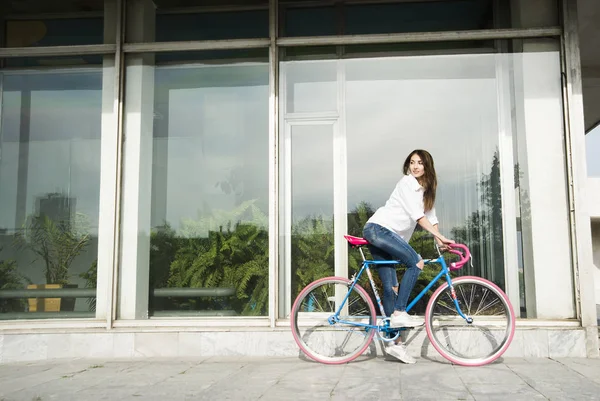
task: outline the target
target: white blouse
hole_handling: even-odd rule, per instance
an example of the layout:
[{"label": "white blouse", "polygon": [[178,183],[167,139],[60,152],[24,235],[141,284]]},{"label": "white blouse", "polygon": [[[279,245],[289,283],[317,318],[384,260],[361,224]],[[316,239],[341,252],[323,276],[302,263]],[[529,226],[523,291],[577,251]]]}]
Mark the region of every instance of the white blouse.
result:
[{"label": "white blouse", "polygon": [[385,205],[379,208],[367,222],[378,224],[396,233],[407,242],[410,240],[416,226],[418,220],[425,215],[432,225],[438,224],[438,220],[435,211],[435,207],[424,213],[424,189],[412,174],[407,174],[400,179]]}]

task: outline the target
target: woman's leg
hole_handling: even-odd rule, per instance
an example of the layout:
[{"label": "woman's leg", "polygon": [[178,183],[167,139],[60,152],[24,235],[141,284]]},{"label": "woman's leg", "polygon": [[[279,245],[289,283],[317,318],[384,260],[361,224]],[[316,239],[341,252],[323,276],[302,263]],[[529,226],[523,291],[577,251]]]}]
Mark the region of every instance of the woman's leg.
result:
[{"label": "woman's leg", "polygon": [[392,315],[394,311],[396,299],[396,294],[393,289],[393,278],[396,274],[395,268],[386,266],[382,266],[378,268],[378,273],[382,282],[383,290],[383,297],[382,301],[385,313],[388,317]]},{"label": "woman's leg", "polygon": [[410,295],[416,284],[418,277],[422,270],[424,265],[423,261],[419,257],[419,261],[415,264],[409,265],[403,276],[401,281],[397,299],[395,305],[395,310],[400,311],[406,311],[406,309]]},{"label": "woman's leg", "polygon": [[396,319],[391,322],[393,326],[403,325],[407,327],[410,325],[421,325],[422,321],[418,319],[419,321],[410,318],[405,312],[408,300],[423,266],[423,261],[410,245],[395,233],[385,228],[375,224],[368,224],[365,228],[365,232],[369,232],[371,238],[366,238],[370,244],[389,254],[395,259],[403,263],[407,266],[407,270],[403,276],[400,286],[398,297],[394,306],[395,311],[394,314],[403,317],[400,319]]},{"label": "woman's leg", "polygon": [[[382,300],[384,311],[387,316],[391,316],[394,311],[394,309],[398,293],[398,289],[399,285],[395,265],[377,265],[377,271],[382,282],[383,291]],[[373,259],[381,261],[386,260],[393,260],[393,257],[386,252],[370,244],[368,247]],[[375,227],[369,227],[367,226],[363,232],[363,237],[368,241],[375,236],[374,231]]]}]

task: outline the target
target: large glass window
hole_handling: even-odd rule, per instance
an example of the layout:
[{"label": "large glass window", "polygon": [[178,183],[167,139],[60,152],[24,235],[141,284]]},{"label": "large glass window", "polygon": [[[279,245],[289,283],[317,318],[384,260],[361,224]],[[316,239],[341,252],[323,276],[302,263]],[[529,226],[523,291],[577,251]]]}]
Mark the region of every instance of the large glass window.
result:
[{"label": "large glass window", "polygon": [[[103,69],[94,66],[86,68],[68,68],[39,71],[13,70],[0,73],[1,88],[0,175],[0,319],[20,318],[25,319],[59,317],[93,317],[95,308],[99,210],[101,122]],[[55,291],[57,295],[50,297],[44,292]]]},{"label": "large glass window", "polygon": [[[346,112],[348,159],[348,207],[350,216],[357,216],[349,230],[354,235],[361,236],[365,219],[379,207],[384,205],[402,174],[403,161],[413,149],[426,149],[433,155],[438,176],[437,211],[440,222],[440,229],[445,235],[471,247],[476,264],[473,269],[466,267],[464,273],[485,277],[505,288],[500,182],[497,87],[495,75],[495,58],[487,55],[464,55],[456,56],[409,57],[378,60],[352,60],[346,64]],[[412,246],[424,257],[434,257],[433,240],[421,240],[423,233],[417,232],[412,239]],[[436,275],[434,269],[427,269],[420,277],[420,288]]]},{"label": "large glass window", "polygon": [[105,0],[92,0],[83,2],[35,2],[25,1],[3,2],[1,11],[4,15],[3,25],[4,29],[4,42],[1,46],[10,47],[27,47],[98,44],[104,43],[104,6]]},{"label": "large glass window", "polygon": [[452,0],[450,1],[414,1],[380,2],[357,4],[345,4],[341,2],[335,6],[313,2],[306,4],[299,2],[291,2],[281,1],[279,6],[281,10],[280,29],[281,36],[289,37],[376,34],[471,30],[509,27],[508,18],[495,11],[495,0]]},{"label": "large glass window", "polygon": [[[566,221],[568,215],[565,179],[559,58],[553,42],[533,42],[521,43],[519,53],[458,54],[353,59],[322,61],[290,61],[281,63],[282,132],[286,135],[280,135],[281,187],[292,189],[282,197],[283,208],[280,212],[283,232],[279,273],[293,286],[283,287],[280,315],[285,317],[298,291],[313,279],[331,274],[351,276],[359,265],[359,252],[345,253],[347,246],[341,234],[361,235],[366,221],[378,207],[383,206],[402,174],[402,162],[413,149],[426,149],[433,155],[439,182],[436,202],[440,228],[445,235],[469,246],[473,255],[473,266],[467,265],[458,274],[483,276],[507,291],[516,308],[520,305],[524,316],[535,317],[536,284],[542,281],[548,251],[544,254],[535,247],[539,239],[531,237],[533,231],[544,230],[545,221]],[[568,225],[564,224],[552,254],[569,265]],[[295,171],[310,171],[293,162],[315,153],[318,149],[320,157],[314,160],[321,173],[309,179]],[[433,241],[417,231],[410,242],[423,257],[434,255]],[[303,212],[312,230],[299,231],[295,212],[301,210],[297,199],[313,199],[312,209]],[[422,288],[435,275],[433,269],[420,275],[418,288]],[[317,230],[323,215],[333,220],[329,230]],[[564,315],[572,314],[572,297],[566,293]],[[306,134],[294,133],[294,125],[307,123]],[[572,280],[570,269],[561,269],[562,282]],[[320,246],[304,244],[298,239],[313,240],[317,233]],[[555,194],[552,200],[537,198],[541,192]],[[321,132],[328,121],[334,132]],[[553,174],[552,183],[542,178],[543,174]],[[312,141],[313,147],[306,147],[300,139]],[[540,158],[542,149],[553,162]],[[543,64],[545,73],[538,72]]]},{"label": "large glass window", "polygon": [[131,309],[145,308],[150,316],[178,316],[267,315],[268,297],[268,68],[267,62],[246,62],[241,58],[226,64],[189,63],[185,65],[154,65],[154,55],[132,55],[127,59],[126,80],[126,136],[130,138],[126,152],[124,193],[127,213],[129,201],[137,211],[134,221],[131,214],[124,215],[124,241],[128,240],[128,224],[137,224],[135,230],[143,234],[136,252],[137,268],[133,280],[139,287],[137,297],[143,297],[143,288],[148,285],[147,299],[128,301],[128,280],[136,265],[124,266],[121,281],[121,318],[141,318],[145,312],[130,314]]},{"label": "large glass window", "polygon": [[147,0],[129,0],[128,5],[133,12],[139,13],[140,17],[136,22],[142,22],[147,28],[144,35],[140,35],[133,24],[129,25],[127,31],[127,42],[157,42],[207,40],[221,40],[263,38],[269,38],[269,23],[268,0],[237,1],[233,0],[215,2],[210,0],[178,1],[160,1],[154,2]]}]

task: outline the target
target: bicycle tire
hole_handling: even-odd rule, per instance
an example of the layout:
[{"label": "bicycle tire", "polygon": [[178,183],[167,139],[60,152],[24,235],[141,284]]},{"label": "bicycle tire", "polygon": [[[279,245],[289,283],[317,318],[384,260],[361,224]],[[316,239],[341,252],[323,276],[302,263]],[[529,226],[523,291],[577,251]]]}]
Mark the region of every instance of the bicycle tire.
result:
[{"label": "bicycle tire", "polygon": [[[312,349],[304,340],[300,334],[300,328],[298,320],[301,305],[308,294],[313,290],[323,285],[330,284],[340,284],[349,287],[353,281],[342,277],[331,276],[319,279],[307,285],[298,295],[292,307],[290,318],[293,337],[295,341],[304,354],[315,361],[326,364],[341,364],[350,362],[363,354],[370,344],[377,329],[368,329],[365,334],[363,343],[354,351],[344,357],[331,357],[319,354],[319,352]],[[369,324],[376,325],[376,317],[375,308],[367,292],[360,286],[356,284],[353,289],[366,302],[369,316]],[[346,325],[349,327],[355,327],[357,326]]]},{"label": "bicycle tire", "polygon": [[[429,301],[426,309],[425,316],[426,329],[429,340],[438,353],[452,363],[464,366],[482,366],[493,362],[501,356],[507,350],[511,343],[514,336],[515,326],[515,316],[513,308],[507,296],[498,286],[491,282],[482,278],[473,276],[464,276],[452,280],[453,287],[460,287],[466,284],[471,284],[473,287],[478,286],[485,289],[496,295],[506,309],[508,323],[504,333],[504,337],[499,346],[488,355],[476,358],[468,358],[449,351],[452,347],[446,348],[440,339],[435,335],[433,325],[433,317],[434,309],[438,301],[448,288],[447,282],[442,285],[434,292]],[[456,320],[468,324],[462,317]],[[467,311],[460,307],[464,314],[467,315]]]}]

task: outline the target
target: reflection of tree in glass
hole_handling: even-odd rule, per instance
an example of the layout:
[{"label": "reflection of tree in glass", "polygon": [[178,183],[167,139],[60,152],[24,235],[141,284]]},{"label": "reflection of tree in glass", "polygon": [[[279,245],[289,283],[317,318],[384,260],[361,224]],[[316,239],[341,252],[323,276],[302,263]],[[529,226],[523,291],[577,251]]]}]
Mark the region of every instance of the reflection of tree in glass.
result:
[{"label": "reflection of tree in glass", "polygon": [[[149,288],[151,289],[168,287],[171,265],[175,259],[178,250],[182,244],[182,238],[177,236],[175,232],[167,222],[152,230],[150,242],[149,277]],[[149,310],[160,310],[177,308],[170,299],[160,298],[156,298],[149,294]]]},{"label": "reflection of tree in glass", "polygon": [[308,217],[294,224],[292,228],[291,261],[292,261],[291,272],[292,300],[294,300],[299,292],[308,284],[320,278],[334,275],[334,250],[333,221],[322,216],[316,217]]},{"label": "reflection of tree in glass", "polygon": [[[236,289],[236,296],[227,302],[231,308],[242,314],[249,315],[261,315],[265,313],[268,302],[268,235],[267,231],[251,224],[245,223],[238,223],[233,226],[222,227],[217,231],[210,231],[207,238],[191,238],[183,241],[182,246],[178,251],[175,261],[171,264],[170,275],[168,282],[169,287],[211,288],[218,287],[231,287]],[[203,298],[192,302],[193,309],[210,309],[210,304],[220,300]]]},{"label": "reflection of tree in glass", "polygon": [[161,308],[168,304],[176,309],[201,310],[211,310],[232,309],[241,314],[248,315],[263,315],[267,313],[268,299],[268,232],[266,228],[267,216],[250,200],[229,211],[213,211],[210,216],[184,221],[179,236],[166,224],[154,231],[151,238],[150,283],[154,288],[166,287],[183,288],[210,288],[223,287],[235,289],[235,296],[227,298],[217,297],[207,297],[187,299],[181,298],[165,301],[165,304],[156,304],[157,300],[153,300],[155,308]]},{"label": "reflection of tree in glass", "polygon": [[505,288],[503,242],[502,207],[499,153],[497,149],[494,153],[489,174],[483,174],[477,186],[481,201],[479,209],[473,212],[463,227],[454,227],[451,231],[454,240],[468,245],[472,253],[473,267],[468,264],[461,269],[461,275],[472,275],[484,277],[503,289]]},{"label": "reflection of tree in glass", "polygon": [[18,249],[28,249],[44,261],[44,275],[47,284],[68,284],[70,279],[69,272],[71,266],[76,257],[86,249],[90,241],[89,228],[89,222],[85,214],[75,213],[73,220],[63,219],[56,220],[45,214],[28,216],[23,227],[15,236],[15,244]]},{"label": "reflection of tree in glass", "polygon": [[[16,261],[12,260],[0,260],[0,290],[23,289],[26,283],[30,283],[30,280],[27,279],[19,273]],[[18,312],[22,312],[25,310],[26,300],[22,299],[0,299],[0,313]],[[3,250],[0,247],[0,252]]]},{"label": "reflection of tree in glass", "polygon": [[[170,301],[179,309],[204,310],[208,309],[231,308],[242,314],[253,315],[265,315],[268,302],[268,219],[253,200],[244,202],[232,211],[213,211],[210,215],[194,220],[184,221],[179,236],[167,225],[156,230],[152,233],[150,282],[153,288],[167,287],[233,287],[236,291],[234,299],[208,298]],[[467,219],[465,226],[452,228],[454,239],[469,245],[474,257],[474,270],[467,265],[459,273],[484,276],[504,288],[504,272],[499,157],[497,150],[494,155],[489,174],[483,175],[478,185],[481,201],[480,208]],[[332,219],[321,216],[310,216],[293,224],[291,236],[292,247],[292,301],[309,282],[334,274],[334,239]],[[367,202],[360,202],[348,215],[348,231],[350,235],[361,236],[364,225],[375,209]],[[429,234],[417,229],[410,241],[411,246],[425,258],[435,257],[434,240]],[[412,296],[418,294],[439,271],[435,268],[425,268],[420,276]],[[361,257],[357,250],[350,250],[348,262],[350,276],[361,267]],[[361,285],[373,296],[366,274],[361,279]],[[428,296],[416,305],[414,310],[423,313]],[[381,286],[378,275],[374,274],[376,285]],[[400,279],[403,272],[402,266],[398,266]],[[435,291],[436,285],[429,292]]]}]

